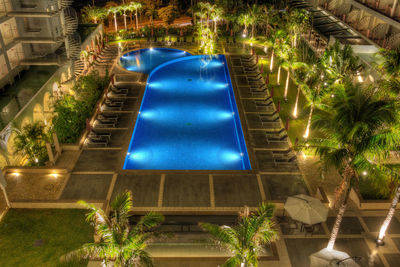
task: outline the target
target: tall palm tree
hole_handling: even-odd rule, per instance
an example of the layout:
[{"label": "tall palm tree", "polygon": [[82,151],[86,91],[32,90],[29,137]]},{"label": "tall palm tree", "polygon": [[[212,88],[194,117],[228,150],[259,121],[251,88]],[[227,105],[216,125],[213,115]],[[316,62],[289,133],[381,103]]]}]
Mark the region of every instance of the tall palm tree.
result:
[{"label": "tall palm tree", "polygon": [[142,8],[142,4],[137,2],[130,2],[129,4],[130,10],[135,10],[136,24],[136,30],[138,30],[138,10]]},{"label": "tall palm tree", "polygon": [[395,213],[396,207],[399,201],[400,195],[400,173],[398,169],[399,168],[393,169],[392,167],[388,166],[387,168],[383,168],[387,170],[387,175],[394,180],[396,184],[397,184],[393,193],[392,201],[385,219],[382,224],[376,241],[378,245],[379,244],[383,244],[383,240],[386,234],[386,232],[388,228]]},{"label": "tall palm tree", "polygon": [[104,8],[101,8],[93,6],[85,6],[81,11],[85,20],[92,22],[96,24],[101,20],[107,15],[107,13]]},{"label": "tall palm tree", "polygon": [[244,27],[243,36],[246,37],[248,33],[248,31],[247,29],[251,22],[250,14],[246,13],[241,14],[238,18],[238,24],[243,25],[244,25]]},{"label": "tall palm tree", "polygon": [[262,8],[260,5],[254,4],[250,7],[249,8],[249,22],[251,25],[251,38],[254,38],[255,32],[256,27],[265,19],[264,16],[265,13],[263,13]]},{"label": "tall palm tree", "polygon": [[142,217],[137,224],[132,226],[129,220],[132,203],[132,196],[130,192],[126,192],[116,196],[110,205],[111,209],[111,215],[107,215],[103,210],[96,207],[83,201],[77,202],[89,209],[89,213],[86,216],[86,220],[94,224],[96,234],[100,237],[101,241],[83,245],[80,249],[73,251],[62,257],[64,261],[79,259],[101,258],[107,266],[108,262],[113,262],[113,266],[119,267],[138,266],[153,266],[151,258],[145,250],[148,244],[154,236],[152,230],[163,222],[164,218],[161,214],[150,212]]},{"label": "tall palm tree", "polygon": [[273,228],[273,224],[272,219],[275,208],[273,204],[263,204],[252,214],[247,207],[239,215],[238,224],[232,227],[228,226],[222,226],[206,223],[199,223],[200,227],[209,232],[218,245],[227,249],[234,255],[229,259],[227,260],[223,266],[240,266],[244,267],[251,266],[257,266],[259,253],[263,250],[263,246],[273,241],[277,238],[277,232]]},{"label": "tall palm tree", "polygon": [[335,97],[324,103],[324,109],[317,108],[313,117],[312,128],[320,133],[322,138],[312,138],[306,142],[313,152],[320,157],[320,161],[325,168],[335,167],[342,177],[342,193],[338,212],[327,248],[333,249],[339,229],[348,201],[351,188],[357,184],[360,174],[367,171],[372,177],[381,177],[385,173],[370,159],[383,159],[389,157],[389,151],[400,144],[400,135],[392,130],[399,122],[395,101],[377,98],[373,90],[363,88],[358,84],[346,83],[336,90]]},{"label": "tall palm tree", "polygon": [[324,72],[319,63],[315,64],[307,71],[302,79],[298,79],[297,81],[302,90],[302,91],[308,102],[310,107],[306,128],[303,137],[307,140],[310,134],[310,132],[312,117],[315,106],[321,108],[320,104],[321,104],[322,100],[329,90],[327,86],[323,84],[325,83],[323,78],[325,77]]},{"label": "tall palm tree", "polygon": [[115,33],[116,32],[118,32],[117,14],[117,13],[121,13],[121,9],[120,6],[110,6],[107,10],[107,14],[113,14],[114,22]]},{"label": "tall palm tree", "polygon": [[211,18],[214,24],[214,33],[217,33],[217,24],[219,20],[221,20],[224,14],[224,10],[221,8],[216,7],[211,14],[211,15],[210,19]]},{"label": "tall palm tree", "polygon": [[303,9],[294,9],[292,10],[291,10],[287,17],[288,21],[287,23],[287,27],[290,33],[290,36],[292,36],[292,47],[296,47],[297,45],[297,40],[299,39],[299,35],[302,33],[306,32],[310,27],[311,23],[310,22],[310,16],[308,11]]}]

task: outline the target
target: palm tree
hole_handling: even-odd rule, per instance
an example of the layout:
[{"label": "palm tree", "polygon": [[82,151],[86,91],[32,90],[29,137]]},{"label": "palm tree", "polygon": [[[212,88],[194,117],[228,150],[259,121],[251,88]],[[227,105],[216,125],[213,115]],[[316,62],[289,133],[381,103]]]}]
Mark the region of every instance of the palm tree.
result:
[{"label": "palm tree", "polygon": [[400,135],[392,129],[399,123],[395,101],[377,98],[372,89],[364,89],[358,84],[346,83],[337,88],[334,97],[324,103],[324,109],[317,108],[313,117],[312,128],[318,131],[323,137],[310,139],[305,147],[310,147],[314,153],[320,157],[320,161],[325,169],[329,167],[335,167],[342,177],[340,206],[327,248],[333,249],[339,229],[348,201],[351,188],[357,184],[360,174],[366,172],[375,177],[380,177],[384,174],[378,164],[373,163],[372,159],[383,159],[389,157],[389,152],[400,144]]},{"label": "palm tree", "polygon": [[228,226],[223,226],[207,223],[199,223],[200,227],[209,232],[218,245],[227,249],[234,255],[225,262],[223,266],[257,266],[259,253],[263,250],[263,246],[273,241],[277,238],[277,232],[273,228],[273,224],[272,219],[275,208],[273,204],[263,204],[252,214],[247,207],[239,214],[238,223],[237,225],[232,227]]},{"label": "palm tree", "polygon": [[294,9],[288,14],[287,19],[288,19],[287,26],[291,37],[292,35],[292,41],[292,47],[296,47],[297,45],[297,40],[299,39],[299,35],[302,33],[306,32],[310,27],[310,16],[308,11],[303,9]]},{"label": "palm tree", "polygon": [[310,106],[310,110],[309,112],[308,119],[304,135],[303,136],[306,140],[308,139],[310,132],[312,117],[315,105],[321,108],[320,104],[322,100],[327,92],[328,87],[324,84],[324,74],[322,67],[318,63],[313,65],[305,75],[297,81],[302,90],[302,91],[308,102]]},{"label": "palm tree", "polygon": [[89,209],[89,213],[86,216],[86,220],[94,224],[95,232],[100,238],[99,242],[85,244],[80,249],[73,251],[62,257],[63,261],[69,261],[77,259],[101,258],[106,265],[110,262],[113,262],[113,266],[119,267],[138,266],[153,266],[152,261],[149,255],[145,250],[147,246],[154,236],[153,229],[157,227],[163,222],[164,218],[161,214],[150,212],[142,217],[137,224],[132,226],[129,220],[132,203],[132,196],[130,192],[125,192],[115,197],[115,199],[110,203],[111,215],[107,215],[103,210],[96,207],[83,201],[77,202]]},{"label": "palm tree", "polygon": [[263,13],[262,8],[262,7],[256,4],[255,4],[250,7],[249,8],[249,22],[251,25],[251,38],[254,38],[256,26],[260,23],[265,19],[264,16],[265,13]]},{"label": "palm tree", "polygon": [[122,11],[124,20],[124,27],[126,31],[127,29],[127,17],[126,19],[127,15],[126,12],[131,10],[131,8],[129,4],[124,4],[120,6],[120,10]]},{"label": "palm tree", "polygon": [[394,78],[398,79],[400,76],[400,48],[395,48],[397,49],[380,49],[378,53],[378,55],[382,57],[383,59],[382,63],[377,66],[382,70],[384,75],[388,78]]},{"label": "palm tree", "polygon": [[393,169],[393,168],[389,166],[386,168],[388,176],[390,176],[397,184],[396,188],[395,188],[391,204],[386,217],[382,224],[376,241],[378,245],[380,245],[384,243],[383,239],[384,239],[387,229],[388,228],[395,213],[396,207],[399,201],[400,193],[400,174],[398,171],[398,167],[397,169]]},{"label": "palm tree", "polygon": [[117,14],[121,12],[121,8],[118,6],[110,6],[107,10],[107,14],[113,14],[114,22],[115,32],[118,32]]},{"label": "palm tree", "polygon": [[130,10],[135,10],[136,24],[136,30],[138,30],[138,9],[141,9],[142,8],[142,4],[137,2],[132,2],[128,4],[130,5],[129,6]]},{"label": "palm tree", "polygon": [[13,125],[13,130],[16,134],[16,137],[14,139],[14,153],[19,154],[28,158],[29,164],[36,165],[43,165],[48,158],[46,143],[50,143],[50,134],[46,130],[46,126],[41,122],[30,123],[21,128],[23,129],[19,129]]},{"label": "palm tree", "polygon": [[103,19],[107,15],[107,11],[106,13],[105,9],[93,6],[85,6],[81,11],[85,20],[88,21],[90,21],[96,24],[98,23],[98,21]]},{"label": "palm tree", "polygon": [[214,33],[217,33],[217,24],[219,20],[221,20],[224,14],[224,10],[221,8],[216,7],[211,14],[211,16],[210,14],[212,20],[214,24]]},{"label": "palm tree", "polygon": [[250,22],[250,14],[246,14],[248,13],[244,14],[241,14],[238,18],[238,24],[240,25],[244,25],[244,27],[245,27],[243,32],[243,36],[246,37],[248,33],[248,30],[247,29],[250,24],[251,20]]},{"label": "palm tree", "polygon": [[321,63],[326,71],[329,78],[339,83],[344,83],[348,81],[353,81],[354,78],[359,75],[363,68],[363,66],[360,62],[359,57],[354,55],[352,47],[349,45],[344,45],[342,49],[340,44],[337,40],[334,45],[326,49],[321,57]]}]

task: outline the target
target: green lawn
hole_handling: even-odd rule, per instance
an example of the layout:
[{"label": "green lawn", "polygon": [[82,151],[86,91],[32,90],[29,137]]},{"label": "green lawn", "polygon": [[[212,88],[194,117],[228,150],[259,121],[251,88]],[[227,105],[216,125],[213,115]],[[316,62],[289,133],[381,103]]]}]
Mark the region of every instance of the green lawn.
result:
[{"label": "green lawn", "polygon": [[[85,220],[85,210],[69,209],[11,209],[6,215],[0,224],[0,249],[1,253],[0,262],[0,266],[39,266],[43,267],[58,266],[86,266],[88,263],[74,264],[70,263],[66,264],[60,264],[59,259],[61,255],[78,248],[85,243],[93,241],[93,228]],[[42,240],[43,244],[38,246]]]}]

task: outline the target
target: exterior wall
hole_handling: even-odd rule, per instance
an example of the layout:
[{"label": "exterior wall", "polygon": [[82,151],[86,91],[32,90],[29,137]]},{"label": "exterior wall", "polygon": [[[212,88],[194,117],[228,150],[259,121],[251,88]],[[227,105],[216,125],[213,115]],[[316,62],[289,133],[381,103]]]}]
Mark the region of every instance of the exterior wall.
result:
[{"label": "exterior wall", "polygon": [[[51,122],[53,114],[53,105],[54,97],[61,90],[66,94],[73,85],[73,81],[72,76],[73,72],[71,64],[66,64],[60,67],[53,75],[29,101],[21,110],[13,110],[12,115],[13,122],[19,128],[28,123],[36,121],[43,121],[46,125]],[[11,165],[19,165],[21,158],[13,155],[13,140],[15,135],[12,131],[11,121],[0,133],[0,143],[3,143],[7,148],[9,160]],[[100,40],[103,33],[102,25],[99,25],[83,43],[80,49],[85,50],[87,46],[91,44],[92,40],[96,45],[96,40]],[[0,168],[8,165],[4,156],[0,155]],[[10,105],[10,109],[16,105]],[[0,63],[1,61],[1,55],[0,57]]]},{"label": "exterior wall", "polygon": [[400,47],[400,9],[399,0],[383,0],[379,1],[371,0],[318,0],[320,1],[310,0],[310,2],[326,9],[342,20],[373,42],[378,46],[386,48],[395,48]]}]

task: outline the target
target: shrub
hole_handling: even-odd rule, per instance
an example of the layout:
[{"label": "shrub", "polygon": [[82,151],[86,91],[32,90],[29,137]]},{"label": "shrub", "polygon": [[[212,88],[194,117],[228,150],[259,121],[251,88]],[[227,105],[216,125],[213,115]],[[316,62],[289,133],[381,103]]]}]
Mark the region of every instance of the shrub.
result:
[{"label": "shrub", "polygon": [[93,72],[89,75],[80,77],[72,89],[74,93],[73,95],[68,94],[64,95],[55,102],[55,111],[56,115],[53,119],[54,131],[56,132],[61,143],[75,143],[81,134],[86,124],[86,118],[90,117],[97,102],[102,93],[103,89],[106,87],[109,80],[108,75],[104,77],[100,77],[97,72]]}]

